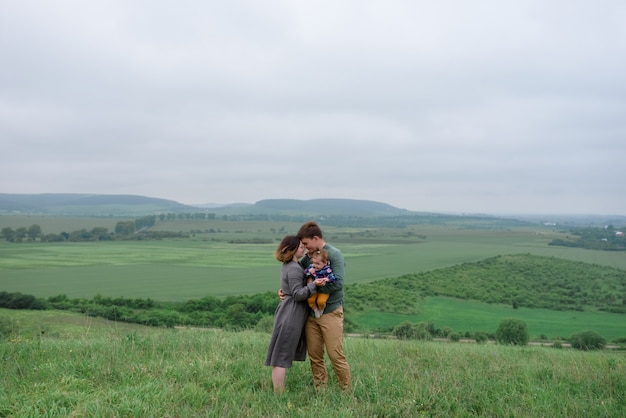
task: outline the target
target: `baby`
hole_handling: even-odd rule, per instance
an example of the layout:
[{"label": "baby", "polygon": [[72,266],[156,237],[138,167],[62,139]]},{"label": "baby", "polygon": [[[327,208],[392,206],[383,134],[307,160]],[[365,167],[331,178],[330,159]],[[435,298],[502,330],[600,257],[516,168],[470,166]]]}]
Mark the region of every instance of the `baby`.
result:
[{"label": "baby", "polygon": [[[328,282],[335,282],[336,278],[328,260],[328,254],[326,250],[322,249],[310,255],[311,263],[305,270],[305,273],[308,283],[316,279],[323,278]],[[326,305],[329,295],[324,293],[316,293],[307,299],[308,303],[317,318],[321,317]]]}]

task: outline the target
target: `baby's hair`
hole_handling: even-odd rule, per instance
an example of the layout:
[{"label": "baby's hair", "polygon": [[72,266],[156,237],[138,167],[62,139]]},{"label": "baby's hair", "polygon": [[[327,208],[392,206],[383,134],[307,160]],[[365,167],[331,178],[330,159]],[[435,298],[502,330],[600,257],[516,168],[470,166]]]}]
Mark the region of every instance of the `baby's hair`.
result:
[{"label": "baby's hair", "polygon": [[327,263],[328,263],[328,253],[326,250],[322,249],[321,249],[317,251],[316,251],[312,254],[310,258],[319,257],[322,262]]}]

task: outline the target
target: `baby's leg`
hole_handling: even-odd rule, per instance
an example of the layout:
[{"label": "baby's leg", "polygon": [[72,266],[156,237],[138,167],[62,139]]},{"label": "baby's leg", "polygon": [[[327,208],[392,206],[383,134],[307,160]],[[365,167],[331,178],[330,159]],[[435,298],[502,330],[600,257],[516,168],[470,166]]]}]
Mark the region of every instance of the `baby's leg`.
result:
[{"label": "baby's leg", "polygon": [[329,294],[319,293],[317,299],[317,307],[323,312],[326,307],[326,304],[329,297]]},{"label": "baby's leg", "polygon": [[310,308],[315,311],[316,309],[317,311],[317,298],[318,294],[314,294],[307,299],[307,302]]}]

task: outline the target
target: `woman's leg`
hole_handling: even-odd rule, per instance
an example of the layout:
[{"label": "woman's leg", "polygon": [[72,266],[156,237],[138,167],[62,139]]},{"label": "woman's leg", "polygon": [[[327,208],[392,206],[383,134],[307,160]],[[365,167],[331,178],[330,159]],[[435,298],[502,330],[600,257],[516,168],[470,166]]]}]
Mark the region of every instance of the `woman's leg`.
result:
[{"label": "woman's leg", "polygon": [[286,368],[280,367],[272,367],[272,379],[274,391],[276,393],[281,393],[284,391],[286,375]]}]

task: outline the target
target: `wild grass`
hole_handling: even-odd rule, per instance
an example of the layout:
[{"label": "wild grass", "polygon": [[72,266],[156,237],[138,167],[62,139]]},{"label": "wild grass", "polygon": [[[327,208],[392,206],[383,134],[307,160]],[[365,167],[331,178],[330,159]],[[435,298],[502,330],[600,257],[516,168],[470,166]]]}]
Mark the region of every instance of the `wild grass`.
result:
[{"label": "wild grass", "polygon": [[[213,417],[292,417],[327,416],[331,417],[496,416],[526,417],[557,416],[622,417],[626,408],[626,362],[622,352],[583,352],[565,349],[448,343],[346,338],[345,349],[353,375],[353,389],[347,393],[339,391],[332,373],[329,388],[315,392],[307,363],[297,363],[289,370],[286,393],[277,396],[272,393],[269,368],[262,366],[269,335],[264,333],[195,329],[160,329],[122,326],[73,315],[32,312],[2,312],[4,316],[20,314],[10,320],[20,322],[19,331],[0,342],[0,357],[4,364],[0,371],[0,415],[10,417],[112,416],[121,417],[155,416],[162,417],[202,416]],[[73,322],[68,326],[64,321],[71,317]]]}]

